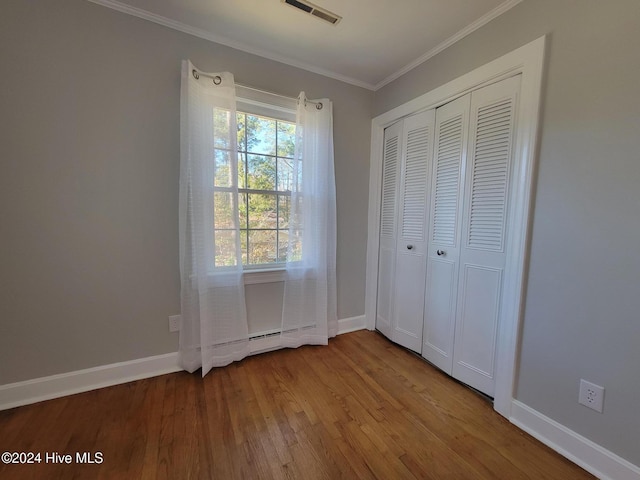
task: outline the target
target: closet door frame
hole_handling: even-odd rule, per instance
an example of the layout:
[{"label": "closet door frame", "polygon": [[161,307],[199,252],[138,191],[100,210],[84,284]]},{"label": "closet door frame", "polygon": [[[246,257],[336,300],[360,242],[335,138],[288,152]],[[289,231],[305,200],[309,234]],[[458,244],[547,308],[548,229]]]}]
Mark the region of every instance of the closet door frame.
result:
[{"label": "closet door frame", "polygon": [[516,379],[516,365],[519,354],[518,341],[522,320],[525,295],[524,285],[529,256],[528,247],[530,235],[530,213],[537,152],[538,129],[546,37],[543,36],[489,63],[408,102],[372,119],[368,225],[367,264],[365,312],[367,329],[375,329],[379,235],[380,225],[380,194],[384,128],[405,117],[420,111],[438,107],[474,90],[521,73],[520,100],[516,121],[515,142],[507,233],[510,240],[507,250],[507,258],[497,338],[494,409],[506,418],[510,418]]}]

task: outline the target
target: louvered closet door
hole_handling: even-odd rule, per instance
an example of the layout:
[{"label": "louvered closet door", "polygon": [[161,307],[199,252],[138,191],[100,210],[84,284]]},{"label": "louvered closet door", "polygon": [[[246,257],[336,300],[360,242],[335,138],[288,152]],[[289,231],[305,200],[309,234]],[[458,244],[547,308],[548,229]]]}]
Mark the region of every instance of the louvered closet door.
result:
[{"label": "louvered closet door", "polygon": [[461,215],[461,195],[464,183],[466,150],[468,134],[470,95],[467,95],[436,109],[435,147],[433,161],[431,192],[431,210],[430,221],[422,356],[447,373],[451,375],[453,362],[453,350],[460,243]]},{"label": "louvered closet door", "polygon": [[435,111],[431,110],[405,119],[402,133],[404,155],[400,173],[399,220],[396,249],[395,296],[395,307],[392,340],[418,353],[421,349],[423,325],[427,244],[427,224],[429,173],[432,155],[435,119]]},{"label": "louvered closet door", "polygon": [[400,121],[385,129],[384,135],[382,184],[380,222],[378,280],[376,328],[389,338],[392,338],[392,322],[394,302],[393,301],[395,266],[397,220],[397,202],[399,191],[399,185],[401,158],[402,153],[401,136],[403,122]]},{"label": "louvered closet door", "polygon": [[505,235],[507,219],[510,171],[514,138],[514,123],[520,77],[516,76],[473,92],[471,96],[470,142],[465,191],[456,323],[453,376],[488,395],[493,397],[496,345],[496,338],[506,260],[505,245],[508,240]]}]

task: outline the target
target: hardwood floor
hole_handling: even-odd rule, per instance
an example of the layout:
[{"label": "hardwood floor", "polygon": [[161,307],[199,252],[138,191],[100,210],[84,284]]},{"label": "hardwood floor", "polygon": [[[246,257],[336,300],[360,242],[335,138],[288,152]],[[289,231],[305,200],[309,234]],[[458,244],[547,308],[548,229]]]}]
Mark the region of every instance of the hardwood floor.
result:
[{"label": "hardwood floor", "polygon": [[[593,477],[523,432],[495,413],[487,401],[373,331],[359,331],[332,339],[328,347],[304,347],[259,355],[211,372],[206,378],[181,372],[0,412],[0,451],[41,453],[42,463],[29,465],[0,465],[0,478],[7,479],[135,479],[139,478],[196,479],[413,479],[584,479]],[[76,464],[76,452],[102,453],[103,463]],[[45,463],[45,452],[72,455],[72,464]]]}]

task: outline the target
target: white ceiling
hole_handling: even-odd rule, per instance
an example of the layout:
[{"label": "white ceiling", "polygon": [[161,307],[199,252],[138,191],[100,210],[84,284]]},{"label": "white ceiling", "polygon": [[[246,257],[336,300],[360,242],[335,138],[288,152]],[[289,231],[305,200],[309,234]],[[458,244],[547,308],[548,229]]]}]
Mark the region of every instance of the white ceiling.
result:
[{"label": "white ceiling", "polygon": [[375,90],[401,75],[520,2],[519,0],[313,0],[315,4],[343,17],[337,25],[332,25],[276,0],[89,0],[97,3],[219,43],[367,88]]}]

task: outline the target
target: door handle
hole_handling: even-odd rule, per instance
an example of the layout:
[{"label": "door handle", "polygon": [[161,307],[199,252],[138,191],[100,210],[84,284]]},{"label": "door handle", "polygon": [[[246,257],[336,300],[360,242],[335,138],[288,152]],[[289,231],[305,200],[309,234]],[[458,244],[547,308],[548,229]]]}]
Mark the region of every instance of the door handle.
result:
[{"label": "door handle", "polygon": [[441,256],[446,255],[446,252],[442,250],[437,250],[437,252],[436,252],[438,256]]},{"label": "door handle", "polygon": [[407,247],[405,247],[409,250],[411,250],[415,247],[412,245],[407,245]]}]

